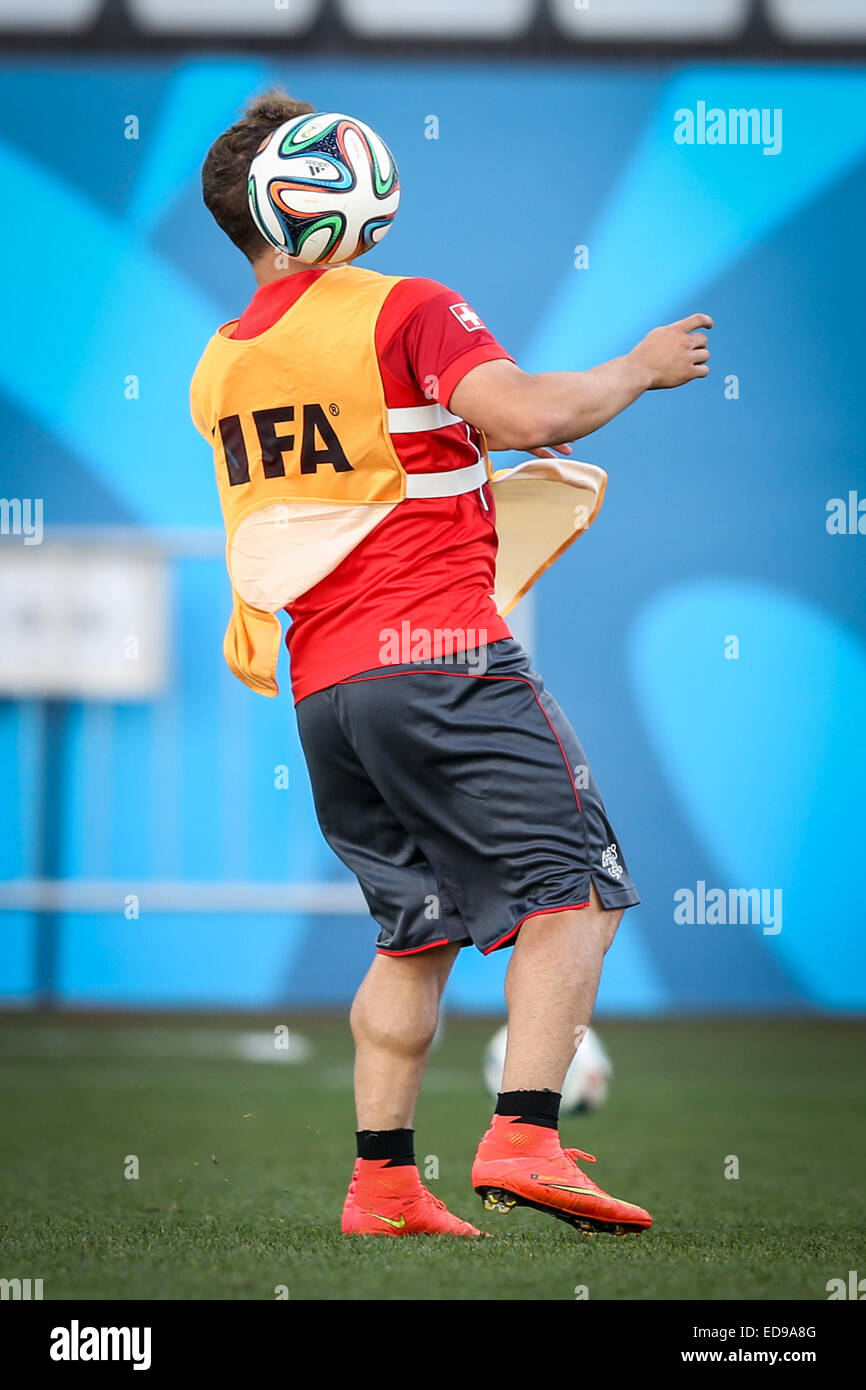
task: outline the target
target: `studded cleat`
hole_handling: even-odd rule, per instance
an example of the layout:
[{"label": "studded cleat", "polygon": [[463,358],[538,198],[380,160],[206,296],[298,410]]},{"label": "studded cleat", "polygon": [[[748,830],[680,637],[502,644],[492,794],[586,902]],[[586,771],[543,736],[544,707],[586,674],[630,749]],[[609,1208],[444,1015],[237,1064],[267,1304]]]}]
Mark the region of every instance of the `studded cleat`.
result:
[{"label": "studded cleat", "polygon": [[387,1160],[360,1160],[356,1161],[343,1209],[342,1230],[344,1234],[397,1236],[422,1235],[452,1235],[466,1237],[478,1237],[484,1234],[471,1224],[456,1217],[421,1183],[417,1168],[412,1165],[390,1166]]},{"label": "studded cleat", "polygon": [[617,1235],[637,1234],[651,1226],[652,1218],[643,1208],[616,1198],[605,1192],[583,1172],[577,1161],[595,1162],[594,1156],[577,1149],[561,1149],[558,1132],[498,1116],[480,1144],[472,1171],[472,1185],[482,1199],[485,1211],[506,1214],[517,1206],[526,1206],[563,1220],[589,1236],[601,1232]]}]

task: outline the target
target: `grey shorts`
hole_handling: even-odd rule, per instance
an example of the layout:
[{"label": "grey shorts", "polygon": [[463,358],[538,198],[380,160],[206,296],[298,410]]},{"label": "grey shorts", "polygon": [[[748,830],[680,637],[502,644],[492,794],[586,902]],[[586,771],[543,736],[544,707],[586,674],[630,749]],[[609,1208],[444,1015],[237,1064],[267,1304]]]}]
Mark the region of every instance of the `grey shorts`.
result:
[{"label": "grey shorts", "polygon": [[449,943],[473,944],[486,955],[513,942],[523,922],[533,915],[586,906],[592,881],[605,909],[633,906],[640,901],[577,736],[517,642],[507,638],[485,648],[482,661],[429,663],[376,668],[303,698],[296,707],[300,735],[310,775],[319,824],[328,843],[357,877],[372,915],[380,927],[376,948],[385,955],[409,954]]}]

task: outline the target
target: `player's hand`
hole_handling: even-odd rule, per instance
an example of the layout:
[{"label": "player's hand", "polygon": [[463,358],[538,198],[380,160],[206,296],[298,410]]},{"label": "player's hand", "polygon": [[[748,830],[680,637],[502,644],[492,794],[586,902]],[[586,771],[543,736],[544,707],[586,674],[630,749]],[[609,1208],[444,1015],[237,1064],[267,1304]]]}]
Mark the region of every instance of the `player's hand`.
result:
[{"label": "player's hand", "polygon": [[[519,450],[518,452],[531,454],[540,458],[553,458],[557,454],[567,455],[573,453],[571,444],[564,444]],[[486,443],[489,452],[502,451],[508,447],[486,437]]]},{"label": "player's hand", "polygon": [[628,354],[648,374],[648,389],[672,388],[709,375],[708,361],[710,356],[706,333],[696,330],[713,328],[713,319],[706,314],[696,313],[674,323],[655,328]]},{"label": "player's hand", "polygon": [[540,458],[554,458],[556,454],[568,455],[572,453],[572,448],[570,444],[565,443],[558,445],[553,445],[544,447],[532,448],[526,451],[531,454]]}]

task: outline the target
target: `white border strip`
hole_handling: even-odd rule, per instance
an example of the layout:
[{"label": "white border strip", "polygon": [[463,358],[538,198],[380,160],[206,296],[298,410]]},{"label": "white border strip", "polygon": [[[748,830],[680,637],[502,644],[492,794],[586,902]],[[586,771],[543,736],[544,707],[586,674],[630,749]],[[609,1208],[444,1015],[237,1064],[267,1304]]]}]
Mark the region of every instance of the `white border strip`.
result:
[{"label": "white border strip", "polygon": [[70,913],[109,913],[121,915],[130,896],[138,898],[140,912],[215,913],[277,913],[353,915],[368,915],[368,908],[358,884],[348,883],[298,883],[290,884],[247,882],[140,881],[18,879],[0,883],[0,911],[24,911]]},{"label": "white border strip", "polygon": [[388,427],[390,434],[400,434],[415,433],[438,429],[461,422],[461,418],[452,414],[438,402],[427,406],[392,408],[387,411]]},{"label": "white border strip", "polygon": [[488,480],[486,466],[482,460],[464,468],[448,471],[442,471],[427,473],[412,473],[406,475],[406,491],[405,495],[407,499],[422,499],[455,497],[483,487]]}]

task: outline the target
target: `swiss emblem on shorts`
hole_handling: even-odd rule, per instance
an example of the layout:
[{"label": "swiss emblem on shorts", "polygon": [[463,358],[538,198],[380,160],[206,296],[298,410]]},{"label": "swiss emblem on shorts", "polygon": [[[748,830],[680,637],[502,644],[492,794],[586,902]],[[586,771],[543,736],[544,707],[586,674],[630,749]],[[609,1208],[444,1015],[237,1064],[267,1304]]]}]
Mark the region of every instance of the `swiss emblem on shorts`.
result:
[{"label": "swiss emblem on shorts", "polygon": [[449,306],[450,311],[468,332],[477,331],[485,326],[475,311],[467,303],[463,302]]},{"label": "swiss emblem on shorts", "polygon": [[622,877],[624,871],[623,866],[618,862],[617,844],[612,844],[603,851],[601,863],[603,868],[616,880]]}]

